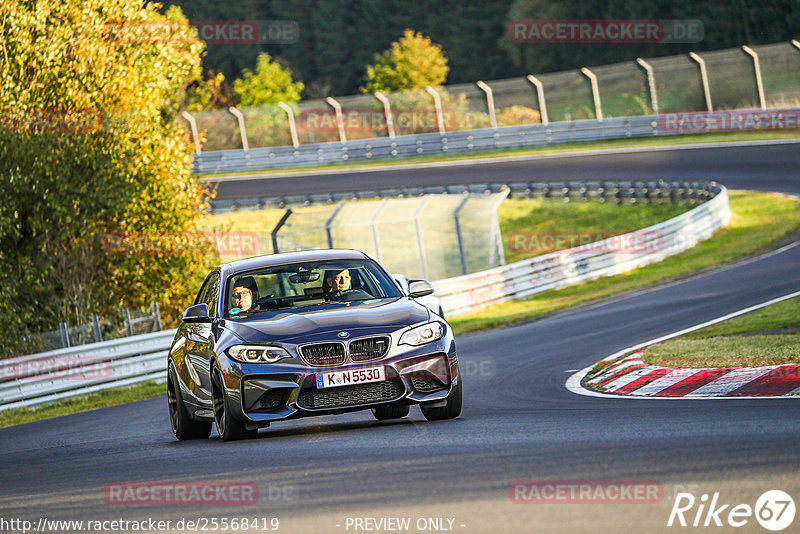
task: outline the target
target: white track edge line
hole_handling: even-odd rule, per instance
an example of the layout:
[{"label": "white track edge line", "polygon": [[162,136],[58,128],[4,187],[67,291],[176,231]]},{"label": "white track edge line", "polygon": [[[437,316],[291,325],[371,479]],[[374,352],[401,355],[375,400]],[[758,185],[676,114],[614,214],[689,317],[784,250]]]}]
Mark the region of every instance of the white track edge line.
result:
[{"label": "white track edge line", "polygon": [[[604,398],[648,400],[715,400],[762,399],[783,399],[800,397],[778,396],[754,397],[750,396],[730,397],[690,397],[686,396],[680,397],[651,397],[628,395],[616,395],[608,394],[586,388],[581,385],[582,379],[591,371],[595,363],[575,373],[568,378],[565,384],[566,389],[575,394]],[[598,361],[612,360],[627,353],[689,333],[736,317],[794,297],[800,296],[800,290],[778,297],[725,315],[642,343],[623,349]]]}]

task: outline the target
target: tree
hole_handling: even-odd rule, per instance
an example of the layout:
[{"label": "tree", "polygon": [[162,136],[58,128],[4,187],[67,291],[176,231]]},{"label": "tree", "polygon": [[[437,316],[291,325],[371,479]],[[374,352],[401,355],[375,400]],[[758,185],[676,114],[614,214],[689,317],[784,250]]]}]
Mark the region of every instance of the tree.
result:
[{"label": "tree", "polygon": [[204,111],[227,108],[233,104],[233,94],[231,85],[227,81],[223,73],[216,73],[212,70],[210,70],[205,80],[201,78],[195,81],[187,88],[184,105],[187,111]]},{"label": "tree", "polygon": [[303,81],[294,82],[290,71],[271,59],[270,54],[263,53],[258,56],[255,72],[246,69],[242,78],[234,81],[234,91],[241,97],[241,106],[252,106],[274,104],[281,102],[295,102],[300,100],[300,94],[304,87]]},{"label": "tree", "polygon": [[375,64],[367,66],[366,79],[366,86],[361,90],[366,93],[372,93],[376,91],[397,91],[441,85],[445,82],[449,69],[446,56],[440,46],[431,42],[430,38],[407,28],[399,41],[392,43],[391,47],[382,53],[375,56]]},{"label": "tree", "polygon": [[92,314],[105,315],[120,307],[137,307],[156,301],[173,318],[193,295],[201,273],[213,259],[198,227],[208,195],[190,171],[192,147],[176,116],[187,82],[199,76],[202,45],[177,7],[160,14],[155,5],[145,0],[53,0],[46,2],[0,1],[0,125],[0,241],[0,302],[10,320],[0,322],[0,334],[8,344],[23,333],[54,329],[57,322],[82,323]]}]

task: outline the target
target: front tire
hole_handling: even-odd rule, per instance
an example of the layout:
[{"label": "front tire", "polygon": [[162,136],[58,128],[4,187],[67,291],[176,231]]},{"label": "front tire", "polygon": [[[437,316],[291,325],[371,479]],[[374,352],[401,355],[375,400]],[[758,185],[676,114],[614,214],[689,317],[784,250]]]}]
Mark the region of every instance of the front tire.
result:
[{"label": "front tire", "polygon": [[235,419],[231,414],[230,403],[224,389],[222,375],[218,367],[214,366],[212,372],[212,399],[215,424],[219,436],[225,441],[232,441],[251,438],[257,436],[258,430],[247,430],[244,424]]},{"label": "front tire", "polygon": [[449,419],[454,419],[460,415],[462,407],[462,392],[461,381],[459,381],[447,399],[445,406],[435,408],[426,406],[422,403],[420,406],[423,416],[429,421]]},{"label": "front tire", "polygon": [[377,420],[386,420],[402,418],[407,416],[410,411],[410,407],[407,405],[392,406],[394,405],[384,405],[372,409],[372,413]]},{"label": "front tire", "polygon": [[171,362],[168,370],[167,385],[168,403],[170,420],[173,433],[178,440],[188,440],[193,439],[208,438],[211,432],[212,426],[211,422],[201,421],[196,421],[190,418],[183,401],[174,366]]}]

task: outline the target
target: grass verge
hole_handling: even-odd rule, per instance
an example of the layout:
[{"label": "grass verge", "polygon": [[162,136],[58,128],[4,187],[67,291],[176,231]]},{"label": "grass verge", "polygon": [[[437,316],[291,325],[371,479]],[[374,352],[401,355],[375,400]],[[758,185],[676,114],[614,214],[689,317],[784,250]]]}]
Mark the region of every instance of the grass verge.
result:
[{"label": "grass verge", "polygon": [[482,159],[509,156],[524,156],[612,149],[691,144],[765,140],[796,139],[800,137],[800,130],[792,130],[718,133],[708,134],[692,134],[639,138],[629,138],[599,141],[580,142],[546,146],[496,150],[488,150],[472,153],[435,154],[374,161],[332,163],[315,166],[254,170],[244,173],[240,171],[221,173],[204,173],[199,177],[214,179],[229,176],[251,175],[255,173],[262,174],[277,174],[291,172],[317,171],[335,169],[351,169],[384,167],[396,165]]},{"label": "grass verge", "polygon": [[650,347],[645,351],[643,360],[649,364],[670,367],[751,367],[792,363],[800,363],[800,297],[777,303],[747,314]]},{"label": "grass verge", "polygon": [[[152,381],[127,387],[114,388],[83,396],[66,399],[55,403],[42,405],[38,407],[13,409],[0,412],[0,428],[54,417],[142,400],[161,395],[166,393],[166,384]],[[164,417],[167,421],[166,402],[164,408]]]},{"label": "grass verge", "polygon": [[729,191],[732,216],[729,226],[720,230],[710,239],[700,243],[688,251],[655,264],[622,275],[601,279],[556,291],[547,291],[529,299],[504,302],[452,319],[450,323],[458,334],[506,325],[527,320],[570,307],[690,274],[717,266],[736,259],[759,253],[800,228],[800,211],[796,201],[777,194],[755,192]]}]

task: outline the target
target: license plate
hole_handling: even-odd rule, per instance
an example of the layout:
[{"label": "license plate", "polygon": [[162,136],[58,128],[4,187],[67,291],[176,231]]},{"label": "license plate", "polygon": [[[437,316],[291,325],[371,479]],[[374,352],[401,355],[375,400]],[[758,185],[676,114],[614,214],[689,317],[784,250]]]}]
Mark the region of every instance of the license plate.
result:
[{"label": "license plate", "polygon": [[316,374],[316,378],[317,388],[326,388],[356,384],[375,382],[384,380],[386,375],[383,366],[379,367],[355,369],[346,371],[323,373]]}]

